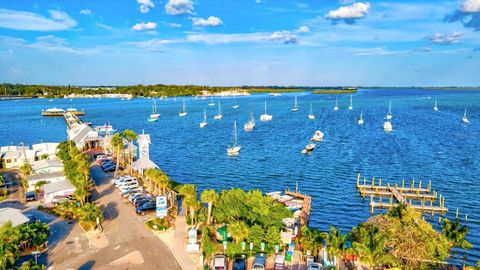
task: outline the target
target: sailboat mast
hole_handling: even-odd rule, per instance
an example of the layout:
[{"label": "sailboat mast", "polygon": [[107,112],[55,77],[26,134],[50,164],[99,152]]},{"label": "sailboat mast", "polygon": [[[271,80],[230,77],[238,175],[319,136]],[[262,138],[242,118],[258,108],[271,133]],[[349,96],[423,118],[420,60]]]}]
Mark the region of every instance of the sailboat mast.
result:
[{"label": "sailboat mast", "polygon": [[237,132],[236,121],[234,121],[234,145],[236,148],[237,144]]},{"label": "sailboat mast", "polygon": [[218,107],[219,105],[218,115],[221,115],[221,104],[219,100]]},{"label": "sailboat mast", "polygon": [[391,100],[389,104],[389,109],[388,113],[391,114],[391,103],[392,105]]},{"label": "sailboat mast", "polygon": [[350,101],[350,107],[352,107],[353,103],[352,105],[353,99],[352,101],[353,97],[351,94]]},{"label": "sailboat mast", "polygon": [[183,99],[183,112],[185,112],[185,99]]},{"label": "sailboat mast", "polygon": [[264,105],[265,114],[267,114],[267,104],[266,99]]},{"label": "sailboat mast", "polygon": [[204,107],[204,111],[203,115],[204,123],[206,120],[206,110]]}]

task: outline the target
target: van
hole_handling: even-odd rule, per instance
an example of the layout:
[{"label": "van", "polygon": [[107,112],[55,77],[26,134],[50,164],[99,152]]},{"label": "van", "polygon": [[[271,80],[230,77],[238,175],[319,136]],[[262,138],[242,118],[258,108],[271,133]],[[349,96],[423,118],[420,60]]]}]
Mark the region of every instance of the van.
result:
[{"label": "van", "polygon": [[285,256],[281,254],[277,254],[279,255],[276,255],[274,265],[274,270],[284,270]]},{"label": "van", "polygon": [[265,270],[266,268],[266,258],[264,253],[257,253],[255,256],[255,258],[252,266],[252,270]]}]

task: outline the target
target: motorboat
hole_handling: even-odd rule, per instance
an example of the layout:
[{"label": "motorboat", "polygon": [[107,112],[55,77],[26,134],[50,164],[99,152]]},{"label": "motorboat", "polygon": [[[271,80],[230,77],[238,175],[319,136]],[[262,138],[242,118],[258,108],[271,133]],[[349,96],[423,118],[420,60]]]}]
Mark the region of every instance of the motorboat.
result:
[{"label": "motorboat", "polygon": [[302,151],[303,154],[304,152],[304,154],[312,152],[315,148],[317,146],[313,143],[309,143],[309,145],[308,143]]},{"label": "motorboat", "polygon": [[317,142],[322,141],[324,137],[324,132],[323,134],[320,130],[316,130],[318,131],[315,131],[314,135],[312,136],[311,141],[315,141]]},{"label": "motorboat", "polygon": [[384,124],[384,131],[387,132],[391,132],[393,130],[392,125],[390,121],[386,121]]}]

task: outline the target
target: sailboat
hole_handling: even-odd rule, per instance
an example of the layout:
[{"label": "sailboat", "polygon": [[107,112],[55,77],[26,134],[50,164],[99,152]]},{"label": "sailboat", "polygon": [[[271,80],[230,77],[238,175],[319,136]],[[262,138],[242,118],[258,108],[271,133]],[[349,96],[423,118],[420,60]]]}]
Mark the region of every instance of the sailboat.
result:
[{"label": "sailboat", "polygon": [[391,108],[391,103],[392,105],[391,100],[389,104],[389,109],[387,114],[385,118],[388,120],[392,119]]},{"label": "sailboat", "polygon": [[310,115],[309,113],[308,117],[310,120],[314,120],[315,119],[315,115],[313,114],[312,107],[312,103],[310,103]]},{"label": "sailboat", "polygon": [[235,97],[234,104],[232,107],[233,109],[237,109],[240,108],[240,105],[238,105],[237,100]]},{"label": "sailboat", "polygon": [[156,101],[154,100],[153,99],[154,103],[154,104],[152,108],[152,114],[150,115],[149,122],[151,118],[152,120],[154,119],[158,120],[160,118],[160,114],[157,111]]},{"label": "sailboat", "polygon": [[294,107],[290,110],[293,112],[297,112],[298,110],[297,96],[295,96]]},{"label": "sailboat", "polygon": [[240,151],[241,147],[237,144],[237,131],[236,120],[234,123],[234,143],[233,145],[228,147],[227,150],[227,154],[230,155],[238,155]]},{"label": "sailboat", "polygon": [[216,120],[219,120],[223,118],[223,117],[221,109],[221,104],[222,103],[218,102],[218,114],[214,116],[215,121]]},{"label": "sailboat", "polygon": [[200,128],[203,128],[207,126],[206,117],[206,110],[204,107],[203,120],[200,124]]},{"label": "sailboat", "polygon": [[363,115],[363,111],[361,111],[360,118],[358,121],[358,125],[363,125],[364,124]]},{"label": "sailboat", "polygon": [[254,129],[255,128],[255,124],[253,112],[251,112],[251,116],[250,121],[244,124],[244,130],[246,131],[250,131]]},{"label": "sailboat", "polygon": [[180,113],[179,111],[179,116],[182,117],[186,116],[187,114],[186,108],[185,105],[185,99],[183,99],[183,109]]},{"label": "sailboat", "polygon": [[462,121],[466,124],[470,123],[469,122],[468,118],[467,117],[466,108],[464,114],[464,115],[462,119]]},{"label": "sailboat", "polygon": [[207,105],[212,106],[216,105],[215,104],[213,100],[213,96],[211,96],[211,102]]},{"label": "sailboat", "polygon": [[435,110],[433,111],[438,111],[437,100],[437,98],[435,98],[435,104],[433,109]]},{"label": "sailboat", "polygon": [[334,111],[338,111],[338,98],[336,98],[336,102],[334,107]]},{"label": "sailboat", "polygon": [[265,103],[264,108],[265,106],[264,115],[263,113],[260,117],[260,121],[271,121],[273,117],[272,116],[272,115],[267,114],[267,103],[265,99]]},{"label": "sailboat", "polygon": [[387,132],[391,132],[393,130],[392,125],[390,121],[386,121],[384,124],[384,131]]},{"label": "sailboat", "polygon": [[353,97],[351,94],[350,99],[350,104],[348,108],[350,109],[348,110],[353,110]]}]

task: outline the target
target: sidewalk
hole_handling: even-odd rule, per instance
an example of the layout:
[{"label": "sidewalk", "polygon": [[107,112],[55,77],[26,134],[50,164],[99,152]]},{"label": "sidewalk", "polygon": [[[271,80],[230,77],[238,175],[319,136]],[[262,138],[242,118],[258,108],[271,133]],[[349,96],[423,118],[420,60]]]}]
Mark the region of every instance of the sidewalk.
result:
[{"label": "sidewalk", "polygon": [[175,222],[175,226],[173,243],[171,247],[172,252],[183,270],[188,270],[201,269],[201,266],[196,265],[191,259],[189,253],[185,252],[186,247],[185,242],[187,230],[186,225],[186,220],[185,216],[186,212],[183,207],[182,209],[176,218]]}]

